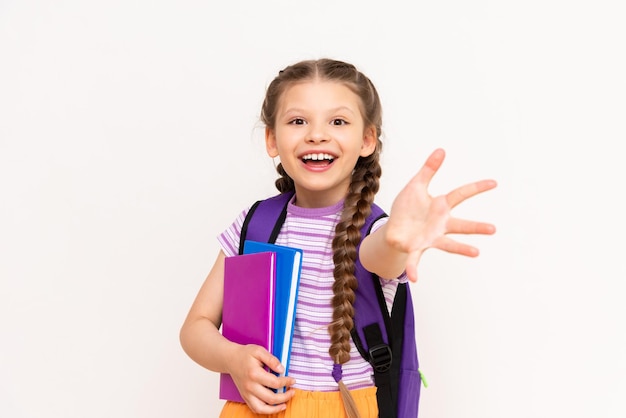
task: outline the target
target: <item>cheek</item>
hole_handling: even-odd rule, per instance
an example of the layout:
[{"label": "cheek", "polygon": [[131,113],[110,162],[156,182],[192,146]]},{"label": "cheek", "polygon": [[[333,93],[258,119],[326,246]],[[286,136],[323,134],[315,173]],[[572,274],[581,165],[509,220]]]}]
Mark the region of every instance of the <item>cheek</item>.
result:
[{"label": "cheek", "polygon": [[287,155],[295,153],[295,149],[297,148],[299,143],[301,142],[298,137],[294,136],[283,135],[275,141],[275,148],[279,154],[283,155]]}]

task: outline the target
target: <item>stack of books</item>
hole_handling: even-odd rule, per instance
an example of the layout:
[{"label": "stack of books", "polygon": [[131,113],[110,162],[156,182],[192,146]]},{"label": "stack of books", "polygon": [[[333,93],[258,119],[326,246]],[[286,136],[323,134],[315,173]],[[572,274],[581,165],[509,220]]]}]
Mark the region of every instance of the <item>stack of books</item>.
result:
[{"label": "stack of books", "polygon": [[[226,257],[224,269],[224,299],[222,317],[222,333],[225,338],[240,344],[254,344],[262,346],[278,358],[285,368],[285,375],[288,371],[293,332],[295,321],[295,313],[302,260],[302,250],[295,248],[247,240],[244,243],[244,254]],[[222,373],[220,377],[220,399],[244,402],[230,375]]]}]

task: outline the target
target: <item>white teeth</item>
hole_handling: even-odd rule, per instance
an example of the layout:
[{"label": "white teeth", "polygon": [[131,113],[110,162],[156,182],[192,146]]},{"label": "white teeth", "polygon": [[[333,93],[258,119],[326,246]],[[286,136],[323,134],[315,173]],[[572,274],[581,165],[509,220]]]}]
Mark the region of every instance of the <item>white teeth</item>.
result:
[{"label": "white teeth", "polygon": [[329,154],[323,153],[319,153],[315,154],[307,154],[302,157],[303,160],[312,160],[316,161],[323,160],[331,160],[331,161],[335,158]]}]

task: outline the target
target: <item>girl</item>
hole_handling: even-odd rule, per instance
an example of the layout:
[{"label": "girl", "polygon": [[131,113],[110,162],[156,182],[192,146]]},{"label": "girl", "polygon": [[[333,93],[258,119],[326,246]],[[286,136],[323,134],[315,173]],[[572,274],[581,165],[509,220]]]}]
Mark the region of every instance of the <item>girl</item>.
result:
[{"label": "girl", "polygon": [[[351,64],[327,59],[300,62],[286,68],[269,84],[261,112],[267,152],[271,158],[279,157],[277,187],[280,192],[295,191],[276,244],[302,248],[304,255],[289,376],[279,377],[266,371],[265,366],[280,374],[284,368],[275,357],[259,346],[235,344],[223,338],[220,332],[225,257],[237,254],[241,229],[247,210],[243,211],[231,226],[218,237],[222,249],[198,294],[181,329],[181,345],[192,359],[209,370],[230,374],[246,403],[226,402],[220,417],[256,417],[263,414],[278,417],[377,417],[376,389],[372,380],[372,368],[359,354],[351,340],[354,292],[357,283],[353,271],[357,256],[366,269],[380,276],[386,298],[391,304],[398,282],[417,281],[417,265],[423,252],[430,247],[467,256],[478,256],[478,249],[451,239],[447,234],[492,234],[496,229],[490,224],[452,218],[451,209],[468,198],[494,188],[494,180],[484,180],[459,187],[446,195],[431,197],[426,188],[443,161],[444,150],[434,151],[417,174],[395,198],[388,218],[376,221],[370,235],[364,238],[358,255],[355,248],[361,241],[360,231],[379,187],[382,113],[379,97],[372,82]],[[343,376],[336,381],[332,373],[340,365]],[[285,393],[274,393],[271,388],[290,387]]]}]

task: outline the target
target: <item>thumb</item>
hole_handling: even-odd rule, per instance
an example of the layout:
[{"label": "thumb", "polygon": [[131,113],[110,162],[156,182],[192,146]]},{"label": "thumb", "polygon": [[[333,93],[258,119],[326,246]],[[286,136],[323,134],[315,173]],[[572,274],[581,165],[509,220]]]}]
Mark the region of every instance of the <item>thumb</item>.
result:
[{"label": "thumb", "polygon": [[409,253],[406,263],[406,268],[405,268],[408,279],[412,282],[416,282],[418,277],[417,276],[417,267],[419,263],[422,253],[422,251],[416,251]]}]

